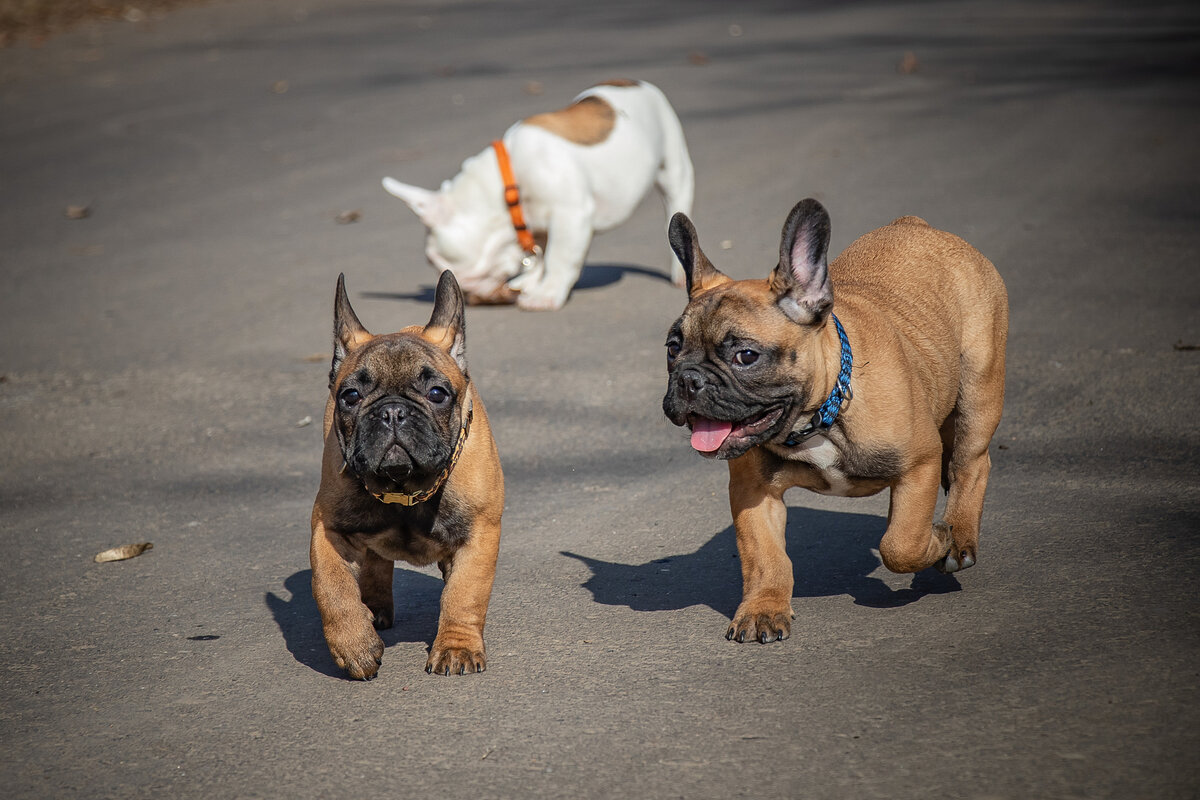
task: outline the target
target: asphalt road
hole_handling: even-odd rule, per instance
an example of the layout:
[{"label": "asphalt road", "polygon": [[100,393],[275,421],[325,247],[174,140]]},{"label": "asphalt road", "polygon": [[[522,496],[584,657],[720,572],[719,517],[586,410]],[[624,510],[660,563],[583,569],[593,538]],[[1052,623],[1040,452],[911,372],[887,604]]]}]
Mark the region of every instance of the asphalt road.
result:
[{"label": "asphalt road", "polygon": [[[505,3],[246,0],[180,9],[161,19],[88,25],[40,44],[0,49],[0,787],[5,797],[388,797],[1193,798],[1200,794],[1200,633],[1196,597],[1200,557],[1200,13],[1193,4],[1041,2]],[[627,226],[596,239],[581,285],[561,313],[470,308],[467,353],[496,430],[509,488],[502,549],[486,634],[490,664],[483,675],[448,678],[423,673],[441,586],[435,570],[396,570],[397,619],[376,681],[345,681],[327,654],[310,588],[308,513],[316,490],[334,282],[343,270],[360,318],[380,332],[427,320],[435,273],[424,264],[420,224],[378,185],[382,174],[433,187],[518,117],[561,106],[590,83],[614,77],[651,79],[671,98],[685,126],[697,172],[696,227],[716,264],[737,277],[763,276],[774,263],[781,221],[798,198],[817,196],[833,214],[833,251],[901,214],[917,214],[970,240],[1000,268],[1012,300],[1006,415],[996,438],[979,565],[955,577],[890,575],[876,555],[888,498],[845,500],[789,493],[789,547],[797,573],[793,638],[763,647],[722,638],[741,591],[722,466],[699,458],[661,414],[665,331],[685,300],[668,282],[663,216],[653,197]],[[132,560],[96,565],[92,555],[116,544],[145,541],[155,547]]]}]

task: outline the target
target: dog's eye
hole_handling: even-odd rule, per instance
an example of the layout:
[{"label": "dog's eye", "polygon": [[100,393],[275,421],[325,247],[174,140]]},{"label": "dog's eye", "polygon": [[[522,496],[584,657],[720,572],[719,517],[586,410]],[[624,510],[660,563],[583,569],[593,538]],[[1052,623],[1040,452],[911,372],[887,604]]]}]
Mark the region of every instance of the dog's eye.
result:
[{"label": "dog's eye", "polygon": [[733,358],[734,362],[741,366],[748,366],[756,362],[759,357],[758,353],[750,349],[746,349],[737,352]]},{"label": "dog's eye", "polygon": [[428,401],[436,405],[439,405],[445,402],[450,397],[447,391],[441,387],[435,386],[428,391],[426,397]]},{"label": "dog's eye", "polygon": [[681,345],[677,342],[673,341],[667,343],[666,347],[667,349],[667,356],[669,361],[673,361],[678,356],[681,351]]},{"label": "dog's eye", "polygon": [[347,408],[352,408],[358,404],[363,399],[358,389],[348,388],[340,392],[339,399],[343,406]]}]

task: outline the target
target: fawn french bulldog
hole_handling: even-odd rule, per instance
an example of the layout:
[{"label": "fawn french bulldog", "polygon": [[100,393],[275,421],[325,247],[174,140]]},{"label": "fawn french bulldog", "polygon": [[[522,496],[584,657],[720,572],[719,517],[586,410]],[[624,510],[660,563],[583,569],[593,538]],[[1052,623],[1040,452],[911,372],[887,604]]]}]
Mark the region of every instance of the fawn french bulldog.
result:
[{"label": "fawn french bulldog", "polygon": [[466,368],[462,295],[451,272],[441,274],[429,324],[374,336],[361,325],[350,304],[340,275],[335,299],[334,352],[330,375],[330,396],[324,413],[324,448],[321,483],[313,506],[310,554],[314,597],[321,614],[325,638],[336,663],[355,679],[369,679],[376,675],[385,646],[375,630],[390,628],[394,618],[392,578],[394,560],[421,565],[437,562],[445,579],[437,634],[429,651],[426,671],[445,675],[484,671],[486,660],[482,634],[495,572],[504,503],[504,479],[486,411]]},{"label": "fawn french bulldog", "polygon": [[[683,213],[673,217],[668,237],[686,272],[689,303],[669,332],[667,342],[668,386],[662,408],[673,424],[690,427],[692,447],[705,456],[728,460],[730,501],[743,576],[743,596],[726,638],[767,642],[789,637],[792,617],[793,571],[785,549],[785,490],[796,486],[831,495],[864,496],[891,489],[889,520],[879,548],[883,563],[894,572],[914,572],[933,566],[950,573],[976,563],[983,501],[990,468],[989,443],[1000,421],[1003,405],[1008,308],[1006,288],[991,262],[963,240],[910,215],[860,237],[829,265],[830,219],[822,204],[810,199],[797,203],[783,226],[779,261],[767,280],[733,280],[714,267],[700,248],[695,228]],[[948,491],[944,519],[934,519],[939,486]]]}]

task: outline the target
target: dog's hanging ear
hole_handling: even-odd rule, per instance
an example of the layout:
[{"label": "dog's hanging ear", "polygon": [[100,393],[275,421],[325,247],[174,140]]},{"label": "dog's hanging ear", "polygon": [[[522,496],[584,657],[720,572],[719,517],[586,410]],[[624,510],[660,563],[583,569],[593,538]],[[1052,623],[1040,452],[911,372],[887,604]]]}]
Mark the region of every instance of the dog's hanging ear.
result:
[{"label": "dog's hanging ear", "polygon": [[371,334],[363,327],[351,306],[345,289],[344,274],[339,274],[335,298],[334,321],[334,337],[333,356],[330,375],[330,385],[332,386],[342,363],[349,351],[372,338]]},{"label": "dog's hanging ear", "polygon": [[434,308],[429,322],[422,331],[422,337],[447,352],[456,362],[460,370],[466,375],[467,367],[465,352],[465,324],[463,296],[458,283],[450,269],[441,273],[437,286]]},{"label": "dog's hanging ear", "polygon": [[690,298],[716,286],[731,282],[730,278],[721,272],[712,264],[699,247],[698,238],[695,228],[685,213],[677,212],[671,219],[668,234],[669,243],[684,269],[686,278],[686,286]]},{"label": "dog's hanging ear", "polygon": [[404,201],[426,226],[431,227],[445,223],[452,215],[453,210],[447,197],[441,193],[406,184],[386,176],[382,181],[383,188],[394,196]]},{"label": "dog's hanging ear", "polygon": [[782,232],[779,262],[770,277],[770,286],[778,298],[779,307],[789,319],[800,324],[809,324],[822,321],[831,309],[833,301],[832,286],[828,271],[827,252],[831,233],[830,216],[819,202],[811,198],[800,201],[787,216]]}]

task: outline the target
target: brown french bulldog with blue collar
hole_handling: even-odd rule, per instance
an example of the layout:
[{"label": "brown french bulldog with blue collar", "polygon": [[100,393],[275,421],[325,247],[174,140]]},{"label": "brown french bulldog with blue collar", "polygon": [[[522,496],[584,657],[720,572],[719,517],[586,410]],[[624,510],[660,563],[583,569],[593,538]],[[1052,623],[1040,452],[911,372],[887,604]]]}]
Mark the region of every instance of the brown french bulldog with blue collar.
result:
[{"label": "brown french bulldog with blue collar", "polygon": [[[839,496],[864,496],[891,489],[888,524],[879,549],[884,564],[895,573],[917,572],[933,565],[948,573],[975,565],[984,496],[990,469],[989,446],[1003,408],[1008,306],[1005,286],[991,262],[960,238],[934,228],[918,217],[903,217],[858,239],[829,265],[830,218],[820,203],[809,198],[794,206],[783,227],[778,263],[767,280],[733,280],[716,269],[701,250],[695,229],[684,213],[673,216],[668,239],[686,271],[689,303],[667,336],[668,387],[662,410],[674,424],[691,427],[691,446],[704,456],[729,460],[730,500],[743,576],[743,598],[725,635],[735,641],[775,641],[791,635],[793,572],[785,547],[786,507],[782,496],[791,486]],[[943,519],[934,519],[939,487],[948,493]]]},{"label": "brown french bulldog with blue collar", "polygon": [[390,628],[394,618],[392,575],[396,559],[419,565],[437,562],[445,579],[437,634],[428,655],[425,671],[445,675],[484,671],[486,664],[483,631],[495,571],[504,503],[503,474],[486,412],[467,370],[462,294],[452,272],[444,271],[438,283],[430,322],[385,335],[372,335],[361,325],[347,298],[343,276],[339,276],[335,301],[334,352],[330,375],[330,396],[324,413],[324,449],[321,484],[313,506],[310,555],[314,596],[322,618],[325,638],[335,662],[356,680],[375,677],[385,648],[376,630]]}]

